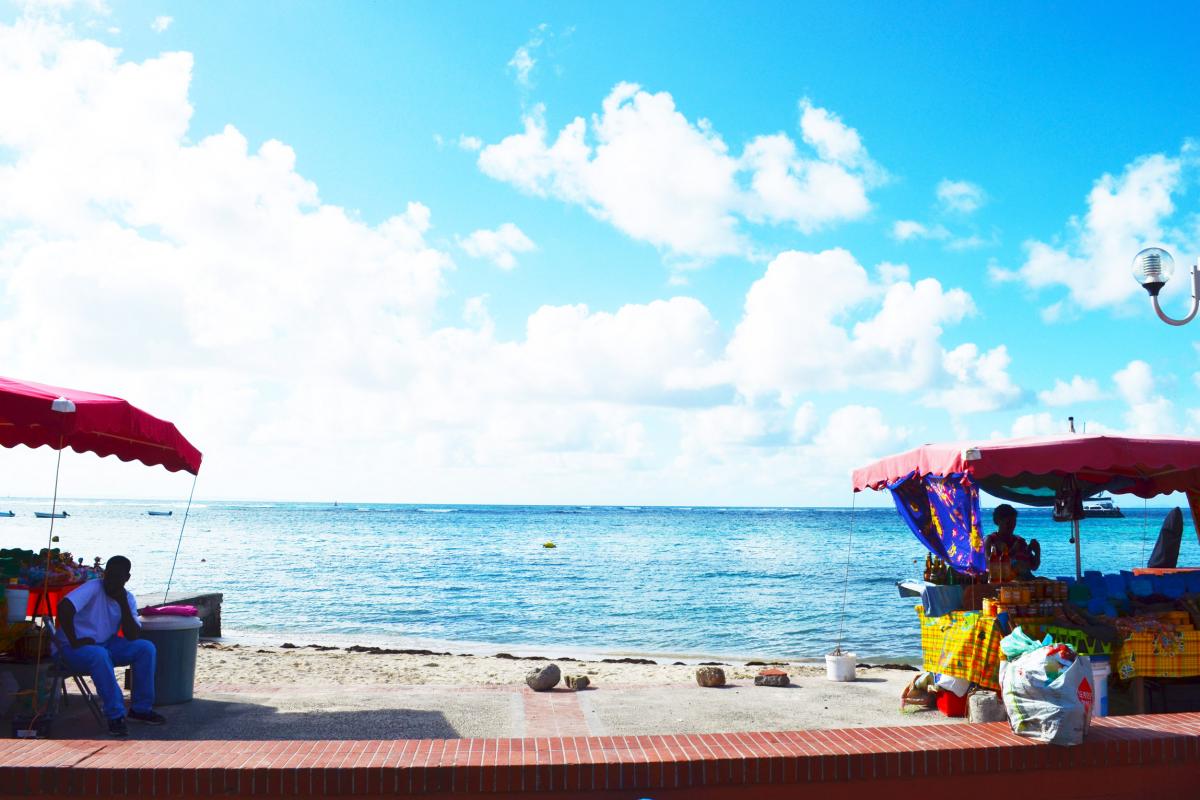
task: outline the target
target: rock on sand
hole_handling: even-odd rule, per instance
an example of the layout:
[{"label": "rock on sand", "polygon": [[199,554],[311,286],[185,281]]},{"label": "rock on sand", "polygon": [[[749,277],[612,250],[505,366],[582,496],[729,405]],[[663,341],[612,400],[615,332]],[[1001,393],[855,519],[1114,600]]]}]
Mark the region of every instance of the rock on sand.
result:
[{"label": "rock on sand", "polygon": [[525,679],[528,686],[535,691],[547,691],[553,688],[559,683],[561,676],[560,668],[555,664],[551,664],[544,667],[535,668],[528,673]]}]

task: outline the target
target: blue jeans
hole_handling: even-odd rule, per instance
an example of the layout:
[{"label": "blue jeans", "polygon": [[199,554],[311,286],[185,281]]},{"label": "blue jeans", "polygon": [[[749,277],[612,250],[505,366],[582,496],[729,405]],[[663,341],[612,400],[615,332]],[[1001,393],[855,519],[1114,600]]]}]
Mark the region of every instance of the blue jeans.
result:
[{"label": "blue jeans", "polygon": [[156,650],[153,643],[144,639],[130,641],[115,636],[102,643],[73,648],[68,644],[61,644],[59,655],[63,662],[71,669],[89,674],[100,697],[105,715],[109,720],[125,717],[124,695],[114,675],[114,666],[133,666],[132,709],[140,713],[151,711],[155,701]]}]

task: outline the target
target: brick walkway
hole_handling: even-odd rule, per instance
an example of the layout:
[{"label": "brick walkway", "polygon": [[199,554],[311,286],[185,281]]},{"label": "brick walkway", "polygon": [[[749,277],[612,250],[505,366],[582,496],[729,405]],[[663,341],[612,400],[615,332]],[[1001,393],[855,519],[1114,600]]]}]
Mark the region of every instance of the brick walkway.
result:
[{"label": "brick walkway", "polygon": [[546,692],[535,692],[525,687],[522,693],[525,718],[525,736],[530,738],[547,737],[576,737],[587,736],[591,733],[586,722],[577,692],[565,689]]},{"label": "brick walkway", "polygon": [[918,796],[922,793],[1008,799],[1034,792],[1056,798],[1154,798],[1195,797],[1200,773],[1200,713],[1098,719],[1084,745],[1068,748],[1043,745],[1013,736],[1004,724],[702,735],[374,741],[0,741],[0,785],[5,795],[67,796],[126,794],[187,797],[406,795],[441,799],[493,795],[545,800],[572,798],[763,798],[813,796],[838,799]]}]

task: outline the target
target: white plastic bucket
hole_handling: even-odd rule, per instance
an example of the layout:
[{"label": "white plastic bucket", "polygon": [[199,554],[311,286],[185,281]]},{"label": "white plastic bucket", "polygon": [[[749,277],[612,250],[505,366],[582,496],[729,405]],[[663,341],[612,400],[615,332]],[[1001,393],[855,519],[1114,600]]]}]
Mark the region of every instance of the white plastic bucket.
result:
[{"label": "white plastic bucket", "polygon": [[7,609],[6,618],[6,622],[23,622],[26,618],[26,612],[28,607],[29,595],[29,590],[24,588],[5,588],[5,596]]},{"label": "white plastic bucket", "polygon": [[847,682],[856,680],[856,653],[842,653],[840,654],[826,654],[827,679],[832,681]]},{"label": "white plastic bucket", "polygon": [[1111,671],[1110,662],[1106,659],[1102,660],[1098,658],[1091,658],[1091,664],[1093,676],[1093,717],[1108,717],[1108,679]]}]

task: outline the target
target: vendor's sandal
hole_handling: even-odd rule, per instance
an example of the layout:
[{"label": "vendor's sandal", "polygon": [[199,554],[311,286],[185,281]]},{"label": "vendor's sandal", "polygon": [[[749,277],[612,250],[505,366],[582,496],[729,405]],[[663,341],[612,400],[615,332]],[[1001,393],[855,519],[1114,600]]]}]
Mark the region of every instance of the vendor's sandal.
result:
[{"label": "vendor's sandal", "polygon": [[124,717],[119,718],[109,719],[107,723],[109,735],[113,737],[128,737],[128,728]]},{"label": "vendor's sandal", "polygon": [[162,725],[166,723],[166,718],[162,715],[152,710],[145,712],[140,712],[132,710],[128,714],[128,719],[145,724],[152,725]]}]

